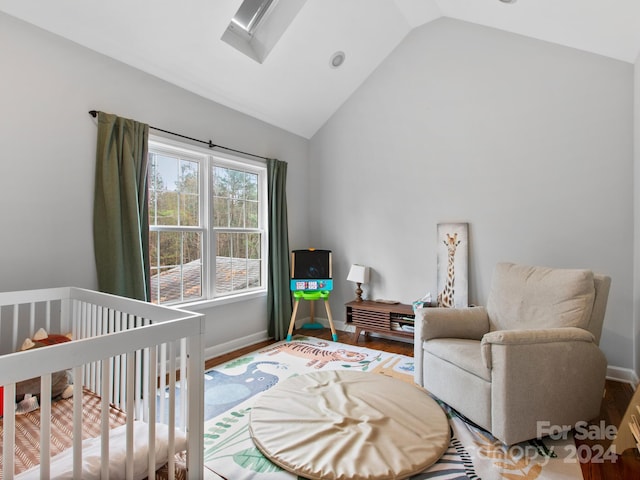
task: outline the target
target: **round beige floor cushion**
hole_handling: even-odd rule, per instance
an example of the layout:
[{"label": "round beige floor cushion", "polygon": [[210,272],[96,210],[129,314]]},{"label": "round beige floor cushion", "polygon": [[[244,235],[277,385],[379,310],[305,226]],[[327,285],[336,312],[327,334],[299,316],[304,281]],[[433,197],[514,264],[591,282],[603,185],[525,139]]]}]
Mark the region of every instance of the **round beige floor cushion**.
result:
[{"label": "round beige floor cushion", "polygon": [[423,471],[439,459],[449,446],[449,425],[445,413],[425,391],[400,380],[379,374],[350,371],[323,371],[292,377],[283,381],[259,396],[250,413],[250,433],[256,445],[267,458],[286,470],[306,478],[327,480],[368,479],[402,479]]}]

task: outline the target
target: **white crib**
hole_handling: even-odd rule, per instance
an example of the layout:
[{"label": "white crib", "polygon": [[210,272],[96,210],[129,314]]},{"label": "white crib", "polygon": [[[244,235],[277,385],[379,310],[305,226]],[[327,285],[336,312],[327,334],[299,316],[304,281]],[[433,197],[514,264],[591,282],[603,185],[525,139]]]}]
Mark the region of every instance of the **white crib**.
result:
[{"label": "white crib", "polygon": [[[100,478],[113,478],[113,462],[122,463],[122,459],[109,460],[114,451],[109,425],[109,408],[114,406],[126,413],[126,424],[122,428],[126,444],[124,478],[134,479],[134,460],[138,463],[140,453],[134,449],[134,421],[137,434],[146,436],[145,471],[152,479],[158,464],[156,442],[162,442],[170,453],[166,460],[170,479],[175,475],[173,453],[176,449],[176,435],[186,436],[186,477],[203,478],[203,399],[204,363],[203,352],[204,316],[198,314],[78,288],[71,287],[51,289],[0,293],[0,386],[4,386],[2,451],[2,478],[14,479],[16,424],[15,405],[16,383],[36,377],[41,377],[39,467],[34,467],[40,479],[57,475],[53,465],[62,455],[51,456],[51,386],[52,373],[71,369],[73,379],[72,446],[67,453],[73,478],[85,478],[83,452],[88,449],[82,438],[83,409],[82,398],[87,389],[100,396],[101,408],[99,443]],[[72,333],[72,341],[51,346],[18,352],[24,339],[32,337],[39,328],[60,334]],[[147,426],[142,435],[137,429],[141,420]],[[158,439],[159,431],[166,432],[167,438]]]}]

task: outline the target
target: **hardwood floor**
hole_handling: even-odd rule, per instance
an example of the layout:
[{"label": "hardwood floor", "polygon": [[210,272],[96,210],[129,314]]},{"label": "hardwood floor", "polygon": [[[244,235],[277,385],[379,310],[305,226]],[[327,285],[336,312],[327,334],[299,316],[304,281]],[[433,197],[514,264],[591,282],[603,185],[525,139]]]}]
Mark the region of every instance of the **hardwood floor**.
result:
[{"label": "hardwood floor", "polygon": [[[579,457],[590,461],[581,462],[582,472],[585,480],[603,480],[640,479],[640,456],[637,449],[630,449],[610,458],[602,458],[601,452],[606,452],[612,441],[605,439],[592,440],[576,440],[576,452]],[[611,425],[618,426],[634,393],[631,384],[607,380],[606,389],[599,416],[591,421],[589,425]],[[357,345],[409,356],[413,356],[413,344],[399,341],[367,336],[361,336]],[[265,341],[207,361],[205,368],[212,367],[273,343],[272,341]],[[294,333],[331,340],[331,332],[326,328],[316,330],[299,330]],[[356,345],[352,333],[338,331],[338,341],[345,344]]]},{"label": "hardwood floor", "polygon": [[[629,449],[612,457],[611,461],[603,460],[600,456],[601,451],[606,453],[613,441],[605,439],[591,440],[576,440],[577,455],[584,455],[587,459],[591,455],[593,461],[581,463],[584,480],[619,479],[640,479],[640,456],[637,449]],[[607,380],[599,417],[591,421],[589,425],[599,425],[603,421],[605,426],[612,425],[619,426],[634,392],[630,384],[622,382]]]}]

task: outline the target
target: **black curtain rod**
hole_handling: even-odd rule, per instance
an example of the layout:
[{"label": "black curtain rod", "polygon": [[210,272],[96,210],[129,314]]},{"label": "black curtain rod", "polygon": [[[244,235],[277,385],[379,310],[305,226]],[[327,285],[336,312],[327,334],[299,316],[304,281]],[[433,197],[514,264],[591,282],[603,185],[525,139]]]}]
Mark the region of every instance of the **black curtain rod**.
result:
[{"label": "black curtain rod", "polygon": [[[223,149],[245,155],[251,156],[265,160],[268,160],[268,158],[263,156],[257,155],[239,150],[215,144],[211,140],[205,141],[183,135],[159,128],[151,126],[148,128],[158,131],[182,138],[201,143],[207,145],[210,149],[217,148]],[[98,111],[94,110],[90,110],[88,113],[95,118],[97,117]]]}]

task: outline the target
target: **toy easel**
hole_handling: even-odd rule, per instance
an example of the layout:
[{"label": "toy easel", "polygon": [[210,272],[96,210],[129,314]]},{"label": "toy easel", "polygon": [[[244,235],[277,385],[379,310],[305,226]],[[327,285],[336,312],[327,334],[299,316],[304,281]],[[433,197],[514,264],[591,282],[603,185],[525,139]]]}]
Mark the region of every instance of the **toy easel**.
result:
[{"label": "toy easel", "polygon": [[290,288],[293,293],[295,301],[287,336],[287,341],[291,340],[293,329],[295,325],[295,320],[300,300],[310,301],[310,323],[305,324],[302,328],[322,328],[322,324],[314,323],[314,301],[320,299],[324,301],[333,341],[338,339],[333,323],[329,300],[330,291],[333,287],[331,261],[331,251],[323,250],[307,249],[309,250],[293,250],[291,257],[291,277]]},{"label": "toy easel", "polygon": [[[313,301],[323,298],[325,306],[330,327],[333,341],[337,341],[338,339],[333,323],[329,300],[328,302],[330,291],[293,291],[295,301],[291,319],[287,336],[287,341],[291,340],[297,312],[300,300],[307,300],[311,301],[311,310],[313,310]],[[313,315],[311,318],[312,325],[305,328],[319,328],[313,322]]]}]

